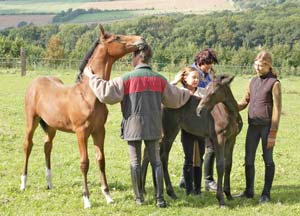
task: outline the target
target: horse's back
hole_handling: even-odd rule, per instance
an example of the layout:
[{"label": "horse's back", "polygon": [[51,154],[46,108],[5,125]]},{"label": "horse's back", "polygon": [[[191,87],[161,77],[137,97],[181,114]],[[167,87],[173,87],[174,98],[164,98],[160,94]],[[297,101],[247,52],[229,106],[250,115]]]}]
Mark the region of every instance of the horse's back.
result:
[{"label": "horse's back", "polygon": [[67,126],[70,120],[67,114],[68,108],[65,103],[68,102],[68,97],[69,88],[65,86],[61,80],[56,77],[47,76],[43,76],[37,78],[33,80],[27,89],[25,95],[25,111],[27,118],[33,118],[34,116],[38,116],[45,121],[47,125],[52,126],[55,128],[67,128],[66,132],[72,129]]}]

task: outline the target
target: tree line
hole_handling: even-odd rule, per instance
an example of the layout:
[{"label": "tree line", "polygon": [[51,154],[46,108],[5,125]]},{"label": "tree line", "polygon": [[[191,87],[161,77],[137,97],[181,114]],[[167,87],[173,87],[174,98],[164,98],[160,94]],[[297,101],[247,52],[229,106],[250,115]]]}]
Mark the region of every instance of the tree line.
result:
[{"label": "tree line", "polygon": [[[131,34],[142,35],[152,46],[154,50],[153,61],[161,63],[158,69],[162,70],[169,65],[187,65],[193,63],[195,53],[199,50],[208,47],[215,49],[219,59],[219,64],[225,64],[247,66],[252,65],[254,57],[260,49],[267,49],[273,53],[275,67],[281,67],[298,68],[300,60],[300,12],[299,3],[286,3],[280,5],[248,10],[243,12],[236,12],[226,11],[204,15],[195,15],[173,14],[157,16],[148,16],[103,25],[106,31],[121,34]],[[0,32],[0,57],[11,58],[19,56],[20,47],[24,47],[29,59],[41,58],[54,59],[82,59],[89,48],[98,37],[99,30],[96,24],[89,25],[67,24],[56,25],[36,26],[32,25],[15,28],[8,28]]]}]

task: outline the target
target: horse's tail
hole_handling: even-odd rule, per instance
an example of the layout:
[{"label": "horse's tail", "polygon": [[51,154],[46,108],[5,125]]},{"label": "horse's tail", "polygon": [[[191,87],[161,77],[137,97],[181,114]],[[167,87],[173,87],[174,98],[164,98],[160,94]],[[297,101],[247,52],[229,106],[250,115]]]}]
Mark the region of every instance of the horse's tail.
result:
[{"label": "horse's tail", "polygon": [[48,127],[47,123],[42,119],[41,119],[39,123],[40,123],[41,126],[45,132],[47,131]]}]

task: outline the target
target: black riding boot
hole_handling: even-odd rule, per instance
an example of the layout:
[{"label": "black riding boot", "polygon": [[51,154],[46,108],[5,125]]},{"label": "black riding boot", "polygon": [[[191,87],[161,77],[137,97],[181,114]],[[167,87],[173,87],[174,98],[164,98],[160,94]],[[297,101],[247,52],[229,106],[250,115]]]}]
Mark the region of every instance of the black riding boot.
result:
[{"label": "black riding boot", "polygon": [[274,177],[275,171],[275,167],[274,163],[272,164],[267,164],[265,167],[265,179],[264,188],[260,198],[259,203],[262,203],[269,202],[270,198],[270,192],[272,185]]},{"label": "black riding boot", "polygon": [[140,167],[136,166],[130,166],[133,190],[134,191],[136,204],[141,205],[143,204],[144,200],[142,188],[141,171]]},{"label": "black riding boot", "polygon": [[193,167],[194,173],[194,177],[193,175],[194,181],[194,191],[195,195],[201,195],[201,188],[202,172],[202,168],[200,167]]},{"label": "black riding boot", "polygon": [[184,176],[185,184],[186,195],[188,195],[192,193],[193,189],[193,168],[194,167],[185,165],[184,168],[183,172]]},{"label": "black riding boot", "polygon": [[254,186],[255,170],[254,165],[246,165],[245,167],[246,183],[245,197],[248,198],[253,198],[254,194]]},{"label": "black riding boot", "polygon": [[154,184],[156,200],[156,206],[160,208],[164,208],[167,207],[166,201],[164,200],[163,191],[163,169],[161,163],[159,166],[153,167],[154,170],[155,180]]}]

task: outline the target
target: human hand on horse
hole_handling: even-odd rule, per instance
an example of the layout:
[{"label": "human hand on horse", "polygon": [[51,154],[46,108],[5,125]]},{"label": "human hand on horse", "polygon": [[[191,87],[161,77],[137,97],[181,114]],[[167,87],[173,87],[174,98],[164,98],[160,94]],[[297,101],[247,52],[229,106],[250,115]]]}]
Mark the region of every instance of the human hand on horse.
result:
[{"label": "human hand on horse", "polygon": [[182,70],[178,72],[175,76],[174,80],[170,82],[170,83],[174,85],[178,84],[178,83],[183,81],[183,79],[185,72],[186,71]]},{"label": "human hand on horse", "polygon": [[270,130],[267,141],[267,149],[270,149],[274,147],[275,146],[275,142],[277,133],[277,130],[271,129]]},{"label": "human hand on horse", "polygon": [[92,71],[91,67],[87,66],[89,67],[85,67],[84,72],[84,73],[87,77],[91,78],[94,74]]}]

